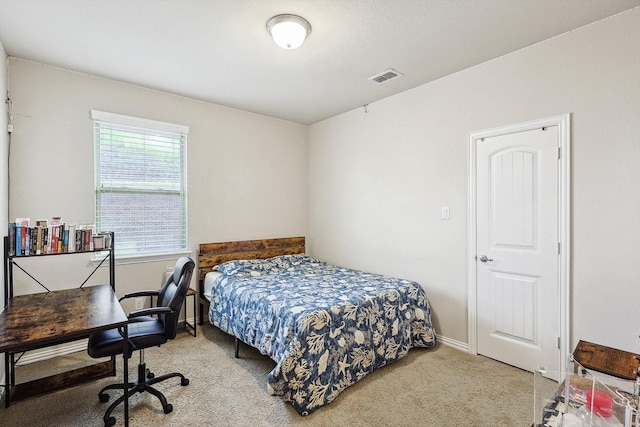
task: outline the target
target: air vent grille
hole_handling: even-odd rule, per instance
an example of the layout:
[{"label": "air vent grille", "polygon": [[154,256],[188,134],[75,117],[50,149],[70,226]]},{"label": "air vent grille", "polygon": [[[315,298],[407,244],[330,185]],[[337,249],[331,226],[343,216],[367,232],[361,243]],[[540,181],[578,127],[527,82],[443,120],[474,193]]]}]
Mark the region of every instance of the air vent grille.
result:
[{"label": "air vent grille", "polygon": [[381,84],[393,79],[404,75],[393,69],[388,69],[388,70],[373,76],[368,79],[379,84]]}]

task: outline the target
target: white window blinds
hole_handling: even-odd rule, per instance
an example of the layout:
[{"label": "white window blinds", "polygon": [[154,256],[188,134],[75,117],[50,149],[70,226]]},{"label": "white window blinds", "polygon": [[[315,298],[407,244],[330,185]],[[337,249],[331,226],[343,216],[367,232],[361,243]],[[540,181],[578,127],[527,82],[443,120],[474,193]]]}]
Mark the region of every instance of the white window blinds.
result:
[{"label": "white window blinds", "polygon": [[116,256],[148,255],[187,251],[187,243],[186,145],[189,127],[93,110],[95,151],[96,215],[96,226],[98,231],[113,231],[115,235]]}]

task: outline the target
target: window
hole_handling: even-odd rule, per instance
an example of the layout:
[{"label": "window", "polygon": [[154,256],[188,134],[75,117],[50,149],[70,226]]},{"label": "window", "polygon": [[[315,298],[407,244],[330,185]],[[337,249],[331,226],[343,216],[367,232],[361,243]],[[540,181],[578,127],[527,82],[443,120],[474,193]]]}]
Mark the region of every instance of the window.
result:
[{"label": "window", "polygon": [[98,231],[113,231],[115,235],[115,252],[118,257],[153,255],[187,251],[186,147],[188,127],[93,110],[95,151],[96,227]]}]

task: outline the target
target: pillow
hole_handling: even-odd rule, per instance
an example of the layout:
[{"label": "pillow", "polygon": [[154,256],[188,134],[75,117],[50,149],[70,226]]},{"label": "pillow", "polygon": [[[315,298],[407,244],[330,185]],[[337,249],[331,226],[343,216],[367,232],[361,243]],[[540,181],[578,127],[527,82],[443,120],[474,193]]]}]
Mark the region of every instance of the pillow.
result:
[{"label": "pillow", "polygon": [[275,274],[294,270],[295,269],[303,269],[318,266],[325,263],[304,254],[297,254],[295,255],[285,255],[264,259],[238,260],[229,261],[218,265],[213,268],[214,271],[219,271],[228,276],[243,277],[258,276],[268,274]]},{"label": "pillow", "polygon": [[212,269],[215,271],[219,271],[228,276],[232,275],[236,276],[240,275],[247,276],[261,275],[269,272],[274,269],[274,265],[270,262],[266,260],[260,260],[254,259],[252,260],[235,260],[226,262],[216,266]]},{"label": "pillow", "polygon": [[269,259],[273,264],[281,269],[287,270],[296,267],[310,267],[317,266],[324,263],[305,254],[295,254],[293,255],[286,255],[274,257]]}]

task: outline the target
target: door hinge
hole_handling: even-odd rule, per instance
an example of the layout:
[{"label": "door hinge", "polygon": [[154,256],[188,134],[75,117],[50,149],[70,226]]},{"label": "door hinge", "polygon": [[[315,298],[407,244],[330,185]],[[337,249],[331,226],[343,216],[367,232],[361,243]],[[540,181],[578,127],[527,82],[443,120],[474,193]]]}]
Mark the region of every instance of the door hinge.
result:
[{"label": "door hinge", "polygon": [[561,347],[561,340],[559,336],[557,338],[557,344],[559,350]]},{"label": "door hinge", "polygon": [[561,244],[562,243],[558,242],[558,247],[557,245],[558,250],[558,254],[561,254]]},{"label": "door hinge", "polygon": [[558,160],[561,159],[561,149],[562,148],[558,147]]}]

